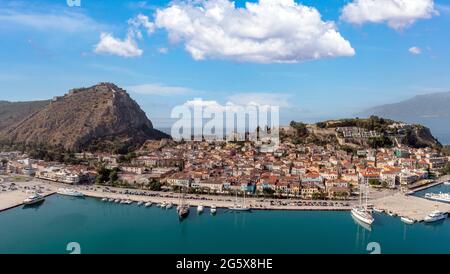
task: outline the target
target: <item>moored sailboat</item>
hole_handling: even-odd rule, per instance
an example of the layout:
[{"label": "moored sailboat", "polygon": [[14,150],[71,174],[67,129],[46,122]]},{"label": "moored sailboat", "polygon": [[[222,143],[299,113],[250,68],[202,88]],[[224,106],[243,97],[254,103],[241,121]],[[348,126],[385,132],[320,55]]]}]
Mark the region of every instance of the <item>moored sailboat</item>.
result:
[{"label": "moored sailboat", "polygon": [[368,187],[366,184],[365,189],[365,203],[363,203],[361,184],[360,185],[360,190],[359,205],[352,208],[351,213],[353,217],[362,222],[366,224],[371,225],[374,221],[374,219],[372,215],[371,210],[369,210],[367,205],[368,197]]}]

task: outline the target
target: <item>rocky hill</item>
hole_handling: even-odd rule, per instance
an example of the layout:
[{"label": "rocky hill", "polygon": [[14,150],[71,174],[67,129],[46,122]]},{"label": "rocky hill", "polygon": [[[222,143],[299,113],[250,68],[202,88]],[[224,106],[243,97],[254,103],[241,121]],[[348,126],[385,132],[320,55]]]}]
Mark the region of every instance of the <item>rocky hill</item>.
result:
[{"label": "rocky hill", "polygon": [[170,138],[170,136],[154,129],[152,123],[134,100],[123,90],[111,83],[102,83],[91,87],[75,89],[63,96],[55,98],[38,110],[33,112],[21,121],[7,125],[0,133],[2,139],[13,143],[40,144],[63,147],[64,149],[77,151],[84,150],[109,150],[113,147],[126,145],[135,146],[142,144],[147,140]]},{"label": "rocky hill", "polygon": [[418,148],[427,147],[441,147],[440,143],[432,134],[430,129],[422,125],[416,124],[408,124],[374,116],[363,119],[346,119],[332,120],[321,122],[314,124],[306,124],[299,122],[291,122],[290,128],[281,132],[284,139],[289,139],[295,143],[315,143],[321,145],[332,143],[344,146],[350,146],[355,148],[376,147],[387,147],[402,144],[412,147]]},{"label": "rocky hill", "polygon": [[20,102],[14,102],[0,101],[0,132],[8,127],[21,121],[35,112],[40,110],[49,104],[50,100],[44,101]]},{"label": "rocky hill", "polygon": [[415,96],[410,99],[396,103],[373,107],[360,114],[364,116],[371,115],[377,115],[403,121],[410,123],[416,123],[424,125],[430,128],[435,136],[437,136],[442,143],[446,144],[450,144],[450,92],[442,92]]}]

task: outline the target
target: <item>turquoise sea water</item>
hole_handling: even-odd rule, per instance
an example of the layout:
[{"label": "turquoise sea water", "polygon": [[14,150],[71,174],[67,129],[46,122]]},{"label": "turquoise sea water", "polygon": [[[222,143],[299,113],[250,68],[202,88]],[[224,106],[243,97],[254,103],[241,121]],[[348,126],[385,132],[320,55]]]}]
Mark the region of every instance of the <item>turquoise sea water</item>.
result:
[{"label": "turquoise sea water", "polygon": [[91,198],[79,199],[56,195],[49,197],[41,206],[28,208],[19,207],[0,213],[0,253],[69,253],[65,248],[70,241],[80,243],[82,253],[242,253],[370,253],[366,250],[368,242],[376,242],[380,244],[382,253],[450,253],[450,220],[430,225],[423,224],[407,225],[398,219],[382,214],[375,214],[376,221],[370,231],[357,224],[352,218],[349,212],[293,211],[254,211],[250,213],[236,213],[225,210],[219,210],[216,216],[210,216],[208,208],[200,217],[193,208],[189,218],[179,223],[175,209],[169,210],[107,203]]}]

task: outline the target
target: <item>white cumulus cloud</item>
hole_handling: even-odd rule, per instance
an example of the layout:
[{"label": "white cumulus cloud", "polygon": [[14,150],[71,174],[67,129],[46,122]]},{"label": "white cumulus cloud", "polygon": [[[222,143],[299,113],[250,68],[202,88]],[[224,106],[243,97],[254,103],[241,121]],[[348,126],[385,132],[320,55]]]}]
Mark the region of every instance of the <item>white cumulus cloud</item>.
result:
[{"label": "white cumulus cloud", "polygon": [[130,33],[127,36],[124,40],[118,39],[114,37],[109,33],[101,33],[99,43],[95,47],[94,52],[101,54],[106,54],[115,55],[123,57],[135,57],[143,55],[143,51],[139,48],[135,39]]},{"label": "white cumulus cloud", "polygon": [[166,8],[157,10],[155,23],[157,27],[167,30],[171,41],[184,43],[186,49],[195,60],[214,59],[227,59],[231,60],[261,63],[288,63],[325,58],[344,56],[353,56],[355,52],[350,43],[340,35],[334,22],[323,21],[317,9],[298,4],[293,0],[260,0],[255,3],[246,3],[244,8],[236,8],[234,3],[227,0],[200,0],[196,1],[177,1]]},{"label": "white cumulus cloud", "polygon": [[141,28],[145,28],[148,35],[152,34],[155,30],[155,26],[153,22],[150,22],[148,17],[142,14],[140,14],[135,17],[127,21],[129,26],[126,38],[122,40],[118,38],[115,38],[112,34],[108,33],[101,33],[99,43],[95,47],[94,51],[97,53],[115,55],[123,57],[137,57],[143,55],[143,50],[140,49],[138,45],[137,40],[143,39],[142,38]]},{"label": "white cumulus cloud", "polygon": [[422,53],[422,50],[418,47],[412,47],[408,50],[411,54],[416,55],[418,55]]},{"label": "white cumulus cloud", "polygon": [[428,19],[439,12],[435,9],[433,0],[355,0],[345,6],[342,11],[341,19],[348,22],[356,24],[362,24],[367,22],[376,23],[387,23],[389,27],[398,30],[400,30],[411,25],[420,19]]}]

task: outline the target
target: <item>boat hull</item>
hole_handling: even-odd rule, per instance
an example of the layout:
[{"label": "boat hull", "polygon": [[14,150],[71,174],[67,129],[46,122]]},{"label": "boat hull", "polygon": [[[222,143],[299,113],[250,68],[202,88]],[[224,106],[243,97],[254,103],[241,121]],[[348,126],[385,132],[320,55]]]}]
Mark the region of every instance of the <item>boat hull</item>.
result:
[{"label": "boat hull", "polygon": [[408,218],[403,217],[402,216],[401,221],[407,224],[414,224],[415,222],[416,221]]},{"label": "boat hull", "polygon": [[42,198],[31,201],[24,201],[24,205],[32,205],[39,204],[45,201],[45,198],[44,197]]},{"label": "boat hull", "polygon": [[425,223],[431,223],[440,221],[446,219],[448,216],[448,214],[444,214],[438,217],[430,218],[431,217],[426,217],[424,220]]},{"label": "boat hull", "polygon": [[360,213],[358,210],[354,209],[352,209],[351,213],[353,217],[362,222],[366,224],[371,225],[374,221],[374,219],[369,217],[370,216],[365,216],[365,214]]}]

